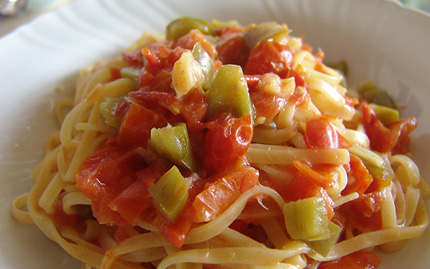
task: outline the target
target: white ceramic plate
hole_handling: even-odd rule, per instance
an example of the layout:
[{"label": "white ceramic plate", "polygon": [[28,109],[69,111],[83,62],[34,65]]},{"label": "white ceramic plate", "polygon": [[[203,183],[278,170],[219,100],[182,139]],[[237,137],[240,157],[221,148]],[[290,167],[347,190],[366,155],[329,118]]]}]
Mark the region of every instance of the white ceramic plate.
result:
[{"label": "white ceramic plate", "polygon": [[[95,60],[111,57],[129,45],[144,31],[161,32],[169,21],[177,17],[187,15],[206,19],[237,20],[243,24],[273,20],[287,23],[296,35],[305,35],[307,44],[324,49],[327,61],[347,60],[350,68],[350,81],[352,85],[367,79],[372,79],[379,85],[389,90],[399,103],[408,106],[403,112],[404,116],[416,115],[420,125],[413,135],[412,150],[414,158],[418,163],[425,178],[430,178],[430,83],[430,17],[401,7],[391,1],[355,0],[291,0],[287,1],[263,0],[234,1],[228,0],[206,1],[176,0],[148,1],[122,0],[79,0],[52,13],[41,16],[0,40],[0,263],[0,268],[79,268],[79,263],[69,256],[34,227],[13,220],[9,212],[10,203],[18,194],[29,191],[31,186],[31,172],[43,154],[43,145],[48,133],[56,128],[52,110],[54,101],[69,93],[80,67]],[[399,252],[383,257],[382,268],[426,268],[430,261],[430,233],[428,230],[423,237],[412,240]],[[54,90],[58,84],[66,87]]]}]

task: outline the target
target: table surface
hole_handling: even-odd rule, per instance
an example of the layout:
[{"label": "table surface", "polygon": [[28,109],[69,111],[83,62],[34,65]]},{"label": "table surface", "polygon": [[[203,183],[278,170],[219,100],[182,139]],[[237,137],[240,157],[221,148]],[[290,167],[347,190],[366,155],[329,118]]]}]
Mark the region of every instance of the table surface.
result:
[{"label": "table surface", "polygon": [[19,15],[13,16],[0,16],[0,37],[1,37],[11,32],[16,28],[31,21],[33,19],[40,15],[54,10],[73,1],[74,0],[27,0],[27,4],[25,9]]}]

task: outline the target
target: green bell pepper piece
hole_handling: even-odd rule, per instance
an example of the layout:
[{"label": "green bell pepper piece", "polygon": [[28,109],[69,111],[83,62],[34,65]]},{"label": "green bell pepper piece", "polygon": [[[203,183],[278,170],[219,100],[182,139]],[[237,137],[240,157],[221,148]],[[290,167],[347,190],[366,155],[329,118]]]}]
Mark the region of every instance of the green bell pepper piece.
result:
[{"label": "green bell pepper piece", "polygon": [[197,165],[192,152],[188,133],[187,128],[185,123],[180,123],[174,126],[169,125],[165,127],[159,128],[152,128],[150,138],[148,142],[149,147],[158,154],[173,163],[187,169],[191,171],[197,171]]},{"label": "green bell pepper piece", "polygon": [[247,84],[241,67],[237,65],[222,65],[219,70],[208,91],[208,111],[210,116],[214,115],[221,112],[230,112],[237,118],[250,114],[252,111],[252,105]]},{"label": "green bell pepper piece", "polygon": [[212,26],[206,21],[202,19],[193,18],[189,17],[181,17],[169,23],[166,28],[166,40],[175,40],[189,33],[193,29],[197,29],[204,34],[209,35],[213,35],[215,32]]},{"label": "green bell pepper piece", "polygon": [[177,167],[173,166],[170,170],[165,173],[157,182],[157,183],[148,188],[149,193],[152,195],[155,208],[159,210],[168,220],[173,221],[178,217],[185,207],[188,199],[188,194],[189,184],[182,175]]},{"label": "green bell pepper piece", "polygon": [[116,116],[116,112],[119,104],[124,100],[123,96],[120,97],[106,98],[105,101],[99,104],[99,111],[101,115],[105,121],[108,125],[117,129],[119,128],[121,122],[121,118]]},{"label": "green bell pepper piece", "polygon": [[372,108],[375,112],[378,117],[385,126],[387,126],[399,120],[399,111],[395,109],[386,106],[374,104],[369,104],[370,108]]},{"label": "green bell pepper piece", "polygon": [[327,211],[325,207],[325,203],[322,197],[312,197],[287,203],[283,206],[283,212],[287,231],[292,239],[312,241],[326,239],[330,237],[329,222],[327,215]]},{"label": "green bell pepper piece", "polygon": [[291,31],[285,26],[281,25],[274,22],[267,22],[256,25],[252,25],[248,26],[247,30],[244,36],[245,43],[251,48],[253,48],[257,45],[262,41],[270,38],[277,39],[281,39],[288,35]]},{"label": "green bell pepper piece", "polygon": [[394,101],[391,97],[386,90],[381,89],[376,86],[373,81],[369,80],[362,84],[357,88],[358,93],[363,97],[370,103],[372,103],[388,107],[395,108],[396,108],[396,105]]},{"label": "green bell pepper piece", "polygon": [[332,247],[337,241],[339,237],[340,233],[342,229],[339,226],[332,222],[329,222],[328,229],[329,227],[330,233],[330,237],[327,239],[320,240],[314,241],[308,241],[307,243],[309,247],[323,256],[327,256],[327,255],[330,251]]}]

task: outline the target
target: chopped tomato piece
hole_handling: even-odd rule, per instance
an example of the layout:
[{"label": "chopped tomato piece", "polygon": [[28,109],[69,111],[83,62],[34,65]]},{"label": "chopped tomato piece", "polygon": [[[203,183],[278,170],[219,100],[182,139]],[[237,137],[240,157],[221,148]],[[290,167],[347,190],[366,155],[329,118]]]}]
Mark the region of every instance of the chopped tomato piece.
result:
[{"label": "chopped tomato piece", "polygon": [[167,242],[177,247],[181,247],[184,243],[187,238],[192,225],[194,222],[195,211],[194,207],[189,204],[178,218],[178,219],[173,222],[171,222],[162,216],[158,215],[155,220],[155,224],[160,232],[165,238]]},{"label": "chopped tomato piece", "polygon": [[369,251],[360,251],[348,255],[336,260],[322,263],[317,267],[320,269],[342,269],[346,268],[351,269],[374,269],[378,267],[381,261],[381,259],[375,254]]},{"label": "chopped tomato piece", "polygon": [[[306,87],[307,85],[306,80],[305,82],[304,74],[298,72],[293,69],[290,69],[288,73],[287,77],[294,77],[295,81],[296,88],[298,86]],[[292,98],[294,96],[293,94]]]},{"label": "chopped tomato piece", "polygon": [[381,209],[382,203],[385,198],[385,194],[382,190],[386,180],[381,180],[376,178],[367,190],[367,191],[371,190],[371,192],[367,192],[363,194],[358,198],[345,205],[340,208],[341,213],[345,216],[347,223],[359,231],[364,232],[368,232],[377,230],[382,228],[382,221],[380,209]]},{"label": "chopped tomato piece", "polygon": [[180,108],[178,105],[178,101],[173,93],[162,92],[142,91],[135,91],[137,92],[132,92],[128,95],[131,97],[139,104],[150,110],[151,110],[162,115],[167,119],[171,118],[173,111],[178,112]]},{"label": "chopped tomato piece", "polygon": [[226,209],[244,192],[257,184],[259,174],[257,170],[251,167],[244,167],[225,176],[221,177],[200,193],[196,197],[193,203],[193,206],[196,210],[195,220],[197,223],[210,221],[214,219]]},{"label": "chopped tomato piece", "polygon": [[170,163],[166,160],[160,157],[155,160],[148,166],[136,172],[137,179],[145,184],[146,188],[148,188],[155,184],[158,179],[172,167],[172,164]]},{"label": "chopped tomato piece", "polygon": [[410,139],[411,141],[409,134],[416,128],[418,123],[416,118],[411,117],[399,121],[392,124],[388,126],[392,131],[399,134],[396,144],[394,146],[391,151],[393,155],[398,154],[405,154],[410,152],[409,143],[410,145]]},{"label": "chopped tomato piece", "polygon": [[380,178],[374,178],[374,179],[368,188],[365,192],[366,193],[379,192],[383,190],[383,188],[387,187],[391,185],[391,180],[384,179]]},{"label": "chopped tomato piece", "polygon": [[249,75],[256,74],[274,73],[278,75],[282,78],[287,78],[291,65],[293,57],[291,52],[288,46],[274,41],[263,41],[252,49],[248,62],[244,70],[244,73]]},{"label": "chopped tomato piece", "polygon": [[214,121],[207,123],[208,129],[209,129],[206,136],[206,141],[205,150],[206,154],[205,165],[209,170],[217,172],[223,172],[235,166],[245,155],[251,143],[253,131],[251,115],[247,115],[240,118],[234,118],[229,114],[221,117]]},{"label": "chopped tomato piece", "polygon": [[329,120],[323,117],[319,117],[317,118],[311,118],[306,121],[306,129],[304,137],[305,142],[308,148],[317,149],[334,149],[339,148],[339,137],[337,132],[334,127]]},{"label": "chopped tomato piece", "polygon": [[189,128],[191,128],[202,121],[206,115],[208,110],[208,105],[203,95],[198,89],[194,89],[180,100],[180,108],[181,106],[180,112],[184,117],[186,121]]},{"label": "chopped tomato piece", "polygon": [[363,162],[357,155],[351,154],[350,157],[350,170],[348,184],[342,192],[342,195],[346,195],[355,192],[362,194],[366,191],[374,179],[367,169]]},{"label": "chopped tomato piece", "polygon": [[362,106],[363,119],[362,119],[365,130],[369,138],[371,149],[384,153],[391,152],[393,155],[398,153],[403,154],[409,152],[409,145],[410,139],[409,135],[417,126],[417,122],[416,118],[407,118],[393,123],[388,126],[384,126],[380,119],[377,116],[375,111],[365,103]]},{"label": "chopped tomato piece", "polygon": [[[89,156],[81,163],[76,176],[77,180],[76,185],[80,190],[92,200],[93,215],[97,218],[100,223],[106,223],[112,225],[128,224],[118,211],[114,211],[109,205],[116,198],[118,194],[125,190],[134,183],[135,176],[133,171],[138,169],[141,161],[140,157],[135,152],[135,150],[125,150],[118,147],[109,147],[98,151]],[[124,207],[118,207],[117,210]]]},{"label": "chopped tomato piece", "polygon": [[[192,90],[186,95],[179,100],[172,94],[164,92],[133,92],[129,95],[137,101],[140,104],[154,111],[163,115],[172,125],[176,121],[185,120],[189,129],[201,122],[207,113],[208,105],[202,93],[197,89]],[[180,119],[178,115],[183,116]]]},{"label": "chopped tomato piece", "polygon": [[238,35],[230,35],[230,37],[221,42],[217,45],[218,55],[219,60],[224,64],[235,64],[239,65],[244,69],[247,62],[250,52],[250,48],[246,44],[244,39],[242,35],[236,34]]},{"label": "chopped tomato piece", "polygon": [[77,187],[81,189],[89,198],[94,199],[100,198],[109,190],[108,186],[119,183],[117,179],[118,177],[123,175],[128,172],[128,165],[127,161],[131,159],[134,154],[134,150],[127,151],[118,147],[110,147],[99,150],[87,157],[81,164],[77,172]]},{"label": "chopped tomato piece", "polygon": [[111,201],[108,205],[112,210],[117,212],[131,225],[137,225],[141,214],[147,209],[152,206],[152,197],[150,196],[146,186],[142,181],[137,180],[123,191],[115,198]]},{"label": "chopped tomato piece", "polygon": [[150,136],[150,132],[153,127],[157,128],[162,127],[167,125],[166,119],[160,114],[135,103],[132,103],[125,115],[123,119],[119,130],[118,137],[118,141],[119,145],[124,146],[141,146],[146,148]]},{"label": "chopped tomato piece", "polygon": [[152,46],[142,50],[145,61],[144,62],[144,68],[142,68],[138,81],[139,87],[149,91],[170,92],[174,91],[171,86],[172,79],[171,78],[171,72],[173,68],[175,62],[179,59],[183,52],[185,48],[177,47],[173,49],[168,48],[167,44],[161,43],[157,43]]}]

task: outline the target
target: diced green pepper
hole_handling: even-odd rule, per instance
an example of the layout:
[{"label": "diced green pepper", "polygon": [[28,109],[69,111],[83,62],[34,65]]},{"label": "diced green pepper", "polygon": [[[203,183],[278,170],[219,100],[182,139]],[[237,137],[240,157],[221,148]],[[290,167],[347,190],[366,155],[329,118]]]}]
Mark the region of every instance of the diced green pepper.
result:
[{"label": "diced green pepper", "polygon": [[219,29],[227,27],[233,27],[238,28],[242,26],[238,22],[234,20],[226,21],[221,21],[214,19],[211,22],[212,27],[215,29]]},{"label": "diced green pepper", "polygon": [[369,105],[375,112],[378,117],[382,122],[382,123],[386,126],[399,120],[399,111],[395,109],[385,106],[374,104],[369,104]]},{"label": "diced green pepper", "polygon": [[204,34],[211,35],[215,33],[211,25],[206,21],[202,19],[193,18],[189,17],[181,17],[169,23],[166,28],[166,40],[175,40],[187,34],[193,29],[197,29]]},{"label": "diced green pepper", "polygon": [[188,198],[188,194],[189,184],[182,175],[177,167],[173,166],[170,170],[165,173],[157,182],[157,183],[148,188],[149,193],[152,195],[154,205],[165,217],[171,221],[174,221],[180,214],[183,210],[186,205]]},{"label": "diced green pepper", "polygon": [[303,199],[292,202],[286,203],[283,208],[285,223],[287,230],[292,239],[312,241],[326,239],[330,237],[329,222],[327,215],[327,211],[325,207],[325,203],[322,197],[311,197],[309,198]]},{"label": "diced green pepper", "polygon": [[342,228],[330,221],[328,227],[330,231],[330,237],[327,239],[320,240],[314,241],[308,241],[307,243],[309,247],[323,256],[327,256],[327,255],[330,251],[332,247],[337,241],[339,237]]},{"label": "diced green pepper", "polygon": [[140,76],[140,68],[134,67],[123,67],[125,68],[121,68],[120,72],[122,77],[131,79],[133,80]]},{"label": "diced green pepper", "polygon": [[241,67],[237,65],[222,65],[214,79],[208,92],[208,105],[209,115],[214,115],[220,112],[231,112],[236,117],[241,117],[250,114],[252,110],[248,87]]},{"label": "diced green pepper", "polygon": [[214,78],[215,67],[214,66],[214,61],[204,49],[200,43],[201,42],[197,42],[194,46],[192,52],[192,54],[195,60],[201,65],[203,73],[205,77],[202,87],[204,90],[208,90]]},{"label": "diced green pepper", "polygon": [[369,80],[364,83],[357,88],[358,93],[363,97],[370,103],[372,103],[388,107],[395,108],[396,108],[396,104],[395,103],[386,90],[383,90],[379,88],[375,85],[373,81]]},{"label": "diced green pepper", "polygon": [[121,118],[116,116],[116,112],[119,104],[123,101],[124,101],[124,97],[116,97],[112,98],[106,98],[105,101],[99,104],[99,109],[100,113],[105,121],[108,125],[115,128],[119,128],[121,122]]},{"label": "diced green pepper", "polygon": [[149,147],[158,154],[173,163],[187,169],[191,171],[197,171],[197,166],[194,157],[192,153],[191,146],[186,125],[185,123],[180,123],[174,126],[169,125],[165,127],[161,128],[152,128],[150,138],[148,142]]},{"label": "diced green pepper", "polygon": [[244,36],[245,43],[251,48],[253,48],[262,41],[270,38],[277,39],[281,39],[288,35],[290,31],[285,25],[281,25],[274,22],[267,22],[256,25],[252,25],[248,26],[247,30]]}]

